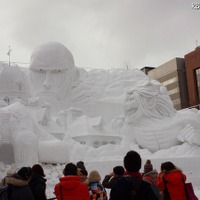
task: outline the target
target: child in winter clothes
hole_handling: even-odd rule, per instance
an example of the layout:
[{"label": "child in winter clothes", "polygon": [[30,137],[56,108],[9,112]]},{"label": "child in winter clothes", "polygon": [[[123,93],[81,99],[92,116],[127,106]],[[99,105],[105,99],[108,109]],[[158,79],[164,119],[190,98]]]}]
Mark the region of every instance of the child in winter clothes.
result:
[{"label": "child in winter clothes", "polygon": [[184,175],[181,170],[176,167],[172,162],[168,161],[161,164],[161,171],[158,175],[156,186],[162,191],[163,198],[164,200],[168,199],[167,195],[166,190],[167,189],[171,200],[187,200],[184,183],[186,179],[185,173]]},{"label": "child in winter clothes", "polygon": [[88,186],[90,194],[90,200],[96,200],[98,199],[103,200],[107,200],[107,193],[105,189],[101,183],[100,181],[101,179],[99,172],[95,170],[94,170],[89,173],[89,186]]}]

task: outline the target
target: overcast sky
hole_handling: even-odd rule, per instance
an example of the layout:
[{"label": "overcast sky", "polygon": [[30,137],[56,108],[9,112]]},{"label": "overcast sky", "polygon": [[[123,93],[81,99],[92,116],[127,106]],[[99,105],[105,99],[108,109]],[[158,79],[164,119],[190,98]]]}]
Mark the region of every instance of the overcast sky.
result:
[{"label": "overcast sky", "polygon": [[11,46],[11,62],[29,62],[31,54],[38,45],[51,41],[56,41],[61,43],[67,47],[72,53],[77,67],[101,68],[121,68],[127,65],[131,68],[141,68],[145,66],[152,66],[156,67],[176,57],[182,57],[195,49],[197,41],[200,46],[200,10],[196,10],[192,9],[192,3],[200,3],[200,0],[193,1],[189,0],[88,0],[0,0],[0,60],[8,61],[8,57],[7,53],[9,45]]}]

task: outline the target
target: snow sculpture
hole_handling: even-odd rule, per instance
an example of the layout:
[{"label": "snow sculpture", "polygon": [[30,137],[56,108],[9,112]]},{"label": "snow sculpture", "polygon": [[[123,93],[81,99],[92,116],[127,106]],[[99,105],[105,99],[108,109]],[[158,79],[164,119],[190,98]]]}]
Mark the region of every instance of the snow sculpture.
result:
[{"label": "snow sculpture", "polygon": [[10,66],[7,64],[3,64],[0,73],[0,100],[6,102],[7,106],[8,105],[16,101],[20,101],[24,103],[25,104],[30,96],[28,88],[28,84],[24,73],[22,72],[18,66]]},{"label": "snow sculpture", "polygon": [[23,166],[23,164],[30,165],[34,163],[38,162],[38,154],[37,152],[38,140],[36,136],[31,130],[32,124],[32,120],[29,115],[25,108],[21,103],[17,102],[10,105],[1,109],[1,113],[5,113],[9,114],[9,118],[6,119],[8,120],[4,120],[5,125],[6,124],[10,124],[4,130],[1,135],[1,136],[5,138],[3,133],[6,133],[7,139],[3,141],[1,139],[2,145],[9,144],[11,149],[12,146],[13,151],[14,159],[16,166]]},{"label": "snow sculpture", "polygon": [[4,162],[5,163],[13,163],[14,161],[14,155],[13,148],[10,141],[11,141],[11,132],[9,126],[10,128],[10,113],[1,109],[0,110],[0,160]]},{"label": "snow sculpture", "polygon": [[[191,110],[187,109],[187,112],[183,115],[181,111],[177,112],[173,107],[173,105],[163,86],[156,81],[150,80],[128,91],[124,104],[125,120],[124,125],[120,131],[120,134],[125,135],[124,142],[125,144],[133,142],[137,144],[144,149],[148,149],[153,152],[157,151],[161,149],[166,149],[176,145],[178,145],[187,140],[185,136],[187,131],[188,131],[191,136],[192,134],[196,136],[196,141],[199,141],[200,137],[194,133],[199,132],[197,126],[197,118],[200,119],[199,116],[194,114]],[[192,117],[184,117],[188,115]],[[190,137],[190,141],[194,142]]]},{"label": "snow sculpture", "polygon": [[[57,42],[51,42],[42,45],[35,49],[31,57],[31,64],[28,70],[29,85],[27,85],[24,74],[15,67],[0,64],[0,160],[5,161],[6,156],[2,157],[2,152],[7,154],[8,162],[16,162],[17,165],[30,165],[35,162],[58,163],[66,163],[69,159],[78,160],[88,157],[88,161],[95,160],[98,154],[98,160],[106,156],[108,160],[113,159],[113,153],[121,156],[130,149],[137,149],[140,151],[156,152],[179,144],[188,143],[185,145],[200,145],[200,134],[199,127],[200,115],[199,111],[186,109],[181,111],[176,111],[167,93],[166,88],[156,81],[152,80],[138,69],[126,70],[120,69],[107,71],[105,70],[97,70],[87,71],[80,68],[76,68],[72,54],[66,47]],[[28,99],[29,96],[28,91],[29,86],[32,97]],[[107,154],[112,151],[112,155]]]},{"label": "snow sculpture", "polygon": [[[53,110],[51,111],[55,114],[61,110],[65,107],[69,108],[69,107],[73,106],[82,108],[85,111],[89,113],[88,111],[90,108],[92,113],[93,109],[90,101],[91,96],[90,91],[90,87],[85,84],[80,80],[80,76],[79,69],[75,65],[73,56],[69,50],[63,45],[57,42],[51,42],[44,44],[35,49],[31,56],[30,65],[28,74],[32,93],[32,97],[39,97],[39,102],[48,102],[53,105]],[[83,107],[83,101],[85,105]],[[90,106],[85,104],[89,104],[90,102]]]},{"label": "snow sculpture", "polygon": [[161,88],[163,87],[158,82],[154,81],[144,81],[144,83],[135,87],[136,88],[130,89],[127,92],[127,93],[124,105],[124,109],[127,123],[135,122],[135,120],[139,119],[144,116],[148,117],[159,118],[168,117],[174,115],[176,112],[171,101],[168,96],[167,93],[160,93],[162,92]]},{"label": "snow sculpture", "polygon": [[73,56],[69,50],[61,44],[57,42],[51,42],[44,44],[35,49],[31,56],[30,65],[30,72],[29,76],[32,87],[33,96],[47,97],[56,98],[58,101],[65,97],[69,92],[72,85],[73,80],[77,78],[75,65],[74,61]]},{"label": "snow sculpture", "polygon": [[121,136],[117,135],[105,122],[101,116],[95,117],[90,117],[86,115],[84,115],[82,110],[78,108],[71,107],[71,108],[59,112],[58,115],[56,122],[65,128],[66,132],[64,139],[64,140],[68,141],[70,137],[81,144],[88,146],[92,146],[96,148],[107,144],[119,144],[121,140]]},{"label": "snow sculpture", "polygon": [[[1,109],[0,112],[4,117],[9,116],[3,121],[5,125],[3,126],[1,125],[2,130],[0,136],[0,149],[5,146],[5,144],[9,145],[11,152],[13,148],[14,161],[17,167],[28,165],[30,166],[34,164],[40,162],[57,163],[63,163],[67,162],[69,158],[67,144],[57,139],[42,128],[37,122],[34,117],[37,115],[33,113],[39,110],[27,107],[18,102],[12,104]],[[49,152],[53,152],[56,155],[58,154],[59,156],[55,156],[52,160],[52,153],[50,156]],[[9,126],[4,127],[7,123]],[[7,115],[4,114],[7,113]]]}]

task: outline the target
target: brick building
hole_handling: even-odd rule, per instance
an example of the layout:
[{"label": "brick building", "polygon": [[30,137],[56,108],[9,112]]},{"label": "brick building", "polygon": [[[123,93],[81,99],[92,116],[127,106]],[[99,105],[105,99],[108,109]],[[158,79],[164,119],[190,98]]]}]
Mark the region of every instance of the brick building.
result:
[{"label": "brick building", "polygon": [[189,106],[191,107],[195,107],[199,108],[200,100],[200,46],[193,51],[185,55],[185,64],[187,80],[188,89],[189,99]]}]

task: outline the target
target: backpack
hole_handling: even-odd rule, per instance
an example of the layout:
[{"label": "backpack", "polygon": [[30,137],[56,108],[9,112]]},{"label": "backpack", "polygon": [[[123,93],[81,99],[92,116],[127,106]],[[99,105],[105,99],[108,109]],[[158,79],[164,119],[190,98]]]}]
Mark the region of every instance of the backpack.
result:
[{"label": "backpack", "polygon": [[131,196],[131,200],[136,200],[137,196],[137,193],[139,189],[142,182],[143,181],[138,180],[136,181],[134,180],[132,184]]},{"label": "backpack", "polygon": [[159,200],[158,198],[153,191],[150,184],[146,182],[135,177],[126,177],[125,180],[127,180],[129,183],[131,187],[130,193],[131,195],[130,199],[133,200],[149,199],[154,200]]},{"label": "backpack", "polygon": [[0,200],[8,200],[9,198],[9,187],[7,184],[6,186],[0,187]]},{"label": "backpack", "polygon": [[[124,189],[123,188],[120,192],[121,194],[124,193],[124,199],[137,200],[138,198],[138,194],[139,196],[138,192],[139,192],[142,181],[143,180],[139,180],[137,177],[127,176],[129,175],[125,176],[123,176],[120,180],[119,178],[120,186],[121,188],[121,185]],[[121,195],[120,200],[122,197]]]}]

